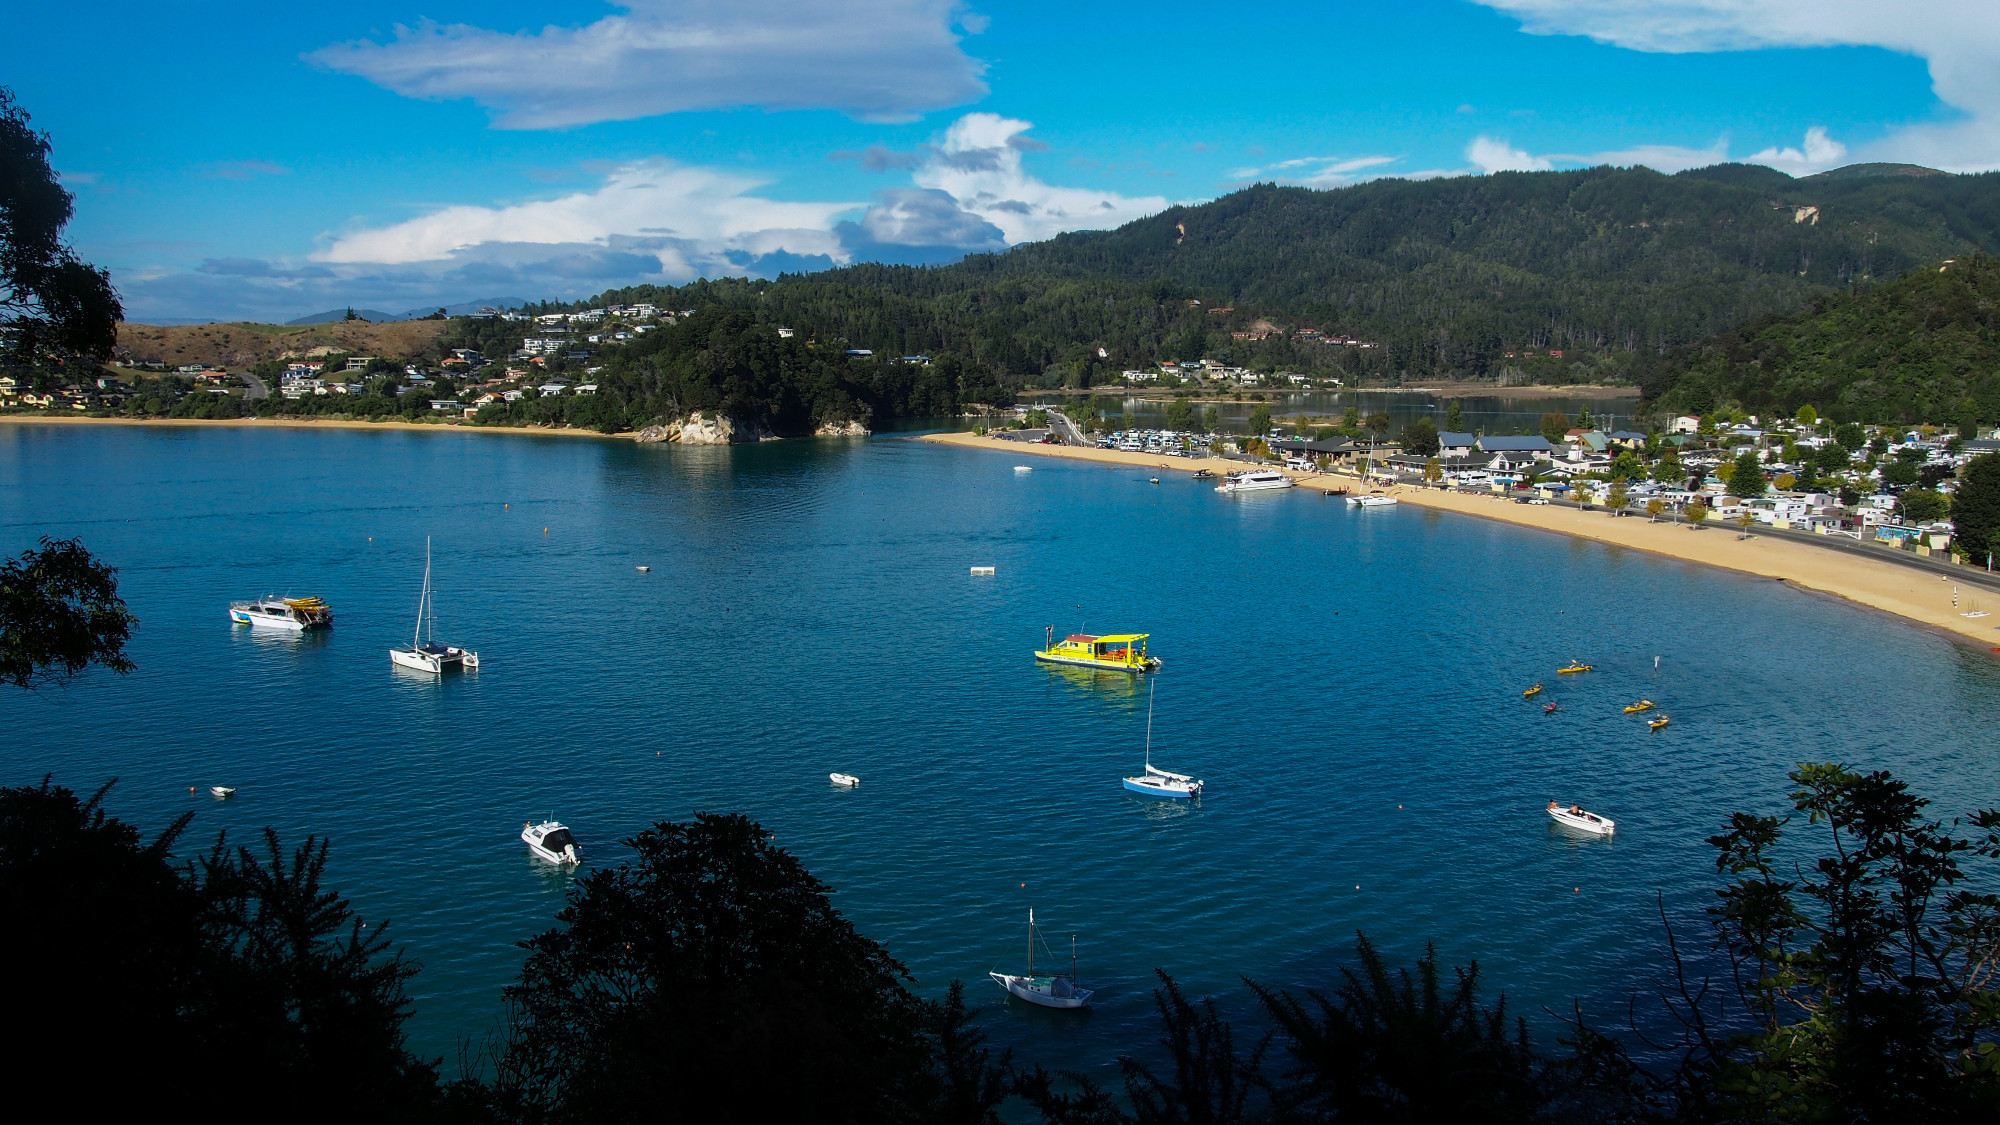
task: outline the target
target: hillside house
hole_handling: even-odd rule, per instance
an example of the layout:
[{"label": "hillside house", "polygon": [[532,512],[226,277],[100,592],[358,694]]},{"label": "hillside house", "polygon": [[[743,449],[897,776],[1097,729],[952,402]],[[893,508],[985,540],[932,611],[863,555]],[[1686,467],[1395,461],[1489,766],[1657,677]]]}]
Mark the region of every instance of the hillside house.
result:
[{"label": "hillside house", "polygon": [[1476,437],[1470,433],[1439,431],[1440,448],[1439,456],[1446,459],[1461,459],[1469,457],[1473,453]]}]

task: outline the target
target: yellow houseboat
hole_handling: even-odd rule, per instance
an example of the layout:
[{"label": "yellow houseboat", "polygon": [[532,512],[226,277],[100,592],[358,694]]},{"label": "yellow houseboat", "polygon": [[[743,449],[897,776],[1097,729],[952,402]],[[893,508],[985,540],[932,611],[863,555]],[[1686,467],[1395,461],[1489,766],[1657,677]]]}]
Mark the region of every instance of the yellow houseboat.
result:
[{"label": "yellow houseboat", "polygon": [[1105,635],[1073,634],[1056,644],[1051,627],[1044,649],[1034,652],[1038,661],[1137,674],[1155,671],[1160,667],[1160,659],[1147,655],[1145,642],[1149,634],[1127,634]]}]

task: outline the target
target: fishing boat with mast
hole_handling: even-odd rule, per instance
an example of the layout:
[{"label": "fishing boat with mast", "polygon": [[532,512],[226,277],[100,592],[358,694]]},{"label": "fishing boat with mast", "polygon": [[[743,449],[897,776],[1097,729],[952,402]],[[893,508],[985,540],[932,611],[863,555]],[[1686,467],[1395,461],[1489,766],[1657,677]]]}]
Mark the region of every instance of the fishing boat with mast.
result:
[{"label": "fishing boat with mast", "polygon": [[453,646],[439,644],[434,641],[434,596],[431,581],[431,544],[428,536],[426,542],[426,563],[418,613],[411,647],[405,648],[392,648],[389,653],[393,665],[439,676],[448,669],[476,669],[480,666],[477,652]]},{"label": "fishing boat with mast", "polygon": [[1047,952],[1045,943],[1041,943],[1033,911],[1030,907],[1028,923],[1028,961],[1026,974],[1015,975],[990,972],[989,976],[1004,990],[1022,1000],[1044,1007],[1059,1009],[1080,1009],[1087,1006],[1094,990],[1078,988],[1076,984],[1076,942],[1072,934],[1072,969],[1069,975],[1039,976],[1035,974],[1034,960],[1038,944]]},{"label": "fishing boat with mast", "polygon": [[1175,799],[1199,799],[1205,782],[1189,775],[1170,772],[1153,767],[1150,762],[1150,740],[1153,716],[1153,684],[1149,683],[1149,700],[1144,772],[1140,775],[1123,778],[1123,788],[1145,796]]}]

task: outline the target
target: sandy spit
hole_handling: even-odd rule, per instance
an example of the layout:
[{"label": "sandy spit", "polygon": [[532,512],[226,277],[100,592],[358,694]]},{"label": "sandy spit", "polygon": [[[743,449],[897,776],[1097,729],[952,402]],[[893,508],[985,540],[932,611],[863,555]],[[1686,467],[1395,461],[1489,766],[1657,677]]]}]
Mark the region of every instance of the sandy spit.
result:
[{"label": "sandy spit", "polygon": [[[1836,596],[1991,647],[2000,646],[2000,601],[1982,588],[1960,588],[1958,607],[1953,606],[1954,584],[1949,577],[1766,535],[1740,539],[1734,526],[1712,526],[1693,531],[1687,524],[1656,523],[1640,516],[1613,517],[1602,511],[1514,503],[1495,497],[1411,487],[1387,488],[1404,504],[1505,522],[1544,531],[1577,536],[1681,560],[1780,580],[1798,587]],[[1143,468],[1154,472],[1190,472],[1205,467],[1218,474],[1243,467],[1242,463],[1217,458],[1169,459],[1113,450],[1039,445],[960,433],[940,433],[917,439],[1020,456],[1050,456]],[[1349,475],[1291,473],[1305,487],[1354,488],[1358,481]],[[1961,616],[1976,598],[1993,602],[1993,617],[1970,619]]]}]

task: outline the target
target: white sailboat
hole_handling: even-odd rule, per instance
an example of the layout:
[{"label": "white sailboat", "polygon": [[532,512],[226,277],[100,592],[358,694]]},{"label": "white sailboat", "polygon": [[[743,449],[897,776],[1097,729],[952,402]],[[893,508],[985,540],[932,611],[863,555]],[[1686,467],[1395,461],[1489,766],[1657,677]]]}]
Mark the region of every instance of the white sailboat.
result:
[{"label": "white sailboat", "polygon": [[1123,778],[1123,788],[1146,796],[1179,799],[1199,798],[1205,782],[1192,776],[1161,770],[1150,764],[1150,741],[1153,713],[1153,695],[1150,687],[1144,774],[1137,776]]},{"label": "white sailboat", "polygon": [[1074,935],[1072,939],[1072,970],[1069,975],[1035,976],[1034,961],[1038,935],[1032,907],[1029,912],[1028,965],[1026,975],[1012,975],[993,972],[988,975],[1008,993],[1033,1004],[1056,1009],[1078,1009],[1086,1007],[1094,990],[1077,988],[1076,983],[1076,956]]},{"label": "white sailboat", "polygon": [[432,634],[434,627],[434,609],[431,579],[431,544],[428,536],[426,542],[426,564],[418,614],[411,647],[405,648],[392,648],[389,652],[393,665],[439,676],[449,668],[476,669],[480,666],[477,652],[453,646],[437,644]]}]

